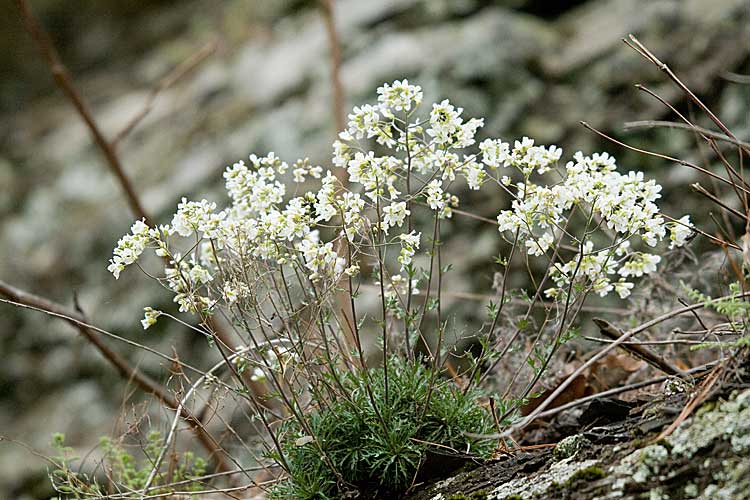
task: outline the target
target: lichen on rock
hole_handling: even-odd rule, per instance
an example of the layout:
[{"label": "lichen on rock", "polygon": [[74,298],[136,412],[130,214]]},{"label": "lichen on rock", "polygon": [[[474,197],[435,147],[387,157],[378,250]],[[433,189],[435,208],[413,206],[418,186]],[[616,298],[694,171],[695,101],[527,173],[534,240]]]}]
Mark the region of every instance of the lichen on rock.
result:
[{"label": "lichen on rock", "polygon": [[576,461],[569,458],[555,463],[550,466],[548,470],[538,475],[532,480],[526,477],[520,477],[499,486],[490,492],[487,496],[488,500],[504,500],[515,495],[519,498],[525,499],[538,498],[544,498],[545,493],[555,485],[563,484],[570,480],[577,472],[599,464],[599,461],[593,459],[581,461]]}]

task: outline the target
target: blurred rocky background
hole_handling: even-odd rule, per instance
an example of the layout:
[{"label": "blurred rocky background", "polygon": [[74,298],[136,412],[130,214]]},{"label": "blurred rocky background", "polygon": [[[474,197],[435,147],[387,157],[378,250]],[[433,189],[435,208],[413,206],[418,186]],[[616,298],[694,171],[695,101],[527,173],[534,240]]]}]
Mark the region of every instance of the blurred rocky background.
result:
[{"label": "blurred rocky background", "polygon": [[[483,135],[512,139],[527,135],[573,152],[605,149],[615,154],[625,169],[647,169],[665,185],[667,213],[684,214],[695,203],[685,187],[697,177],[689,170],[634,154],[604,142],[578,124],[581,120],[633,144],[699,162],[703,159],[689,132],[660,129],[623,131],[625,121],[673,119],[663,105],[632,87],[643,82],[684,112],[694,111],[658,70],[620,42],[633,32],[720,115],[740,139],[750,139],[750,69],[750,3],[746,0],[496,0],[336,0],[335,19],[343,53],[342,80],[348,107],[373,100],[376,86],[403,76],[424,86],[426,103],[448,97],[469,115],[486,117]],[[221,203],[222,169],[248,154],[274,151],[286,161],[306,156],[328,167],[334,131],[329,44],[318,3],[300,0],[135,0],[32,0],[31,5],[51,34],[80,91],[107,136],[112,138],[147,104],[150,92],[175,68],[199,54],[200,62],[158,94],[148,115],[117,147],[122,161],[150,213],[164,223],[181,197],[210,196]],[[0,13],[0,279],[72,307],[75,296],[89,319],[104,328],[206,367],[215,357],[202,338],[174,326],[144,332],[138,324],[145,304],[174,309],[163,291],[136,272],[126,272],[118,282],[105,269],[112,247],[134,220],[120,189],[85,126],[53,82],[11,1],[2,3]],[[48,454],[51,432],[63,432],[81,453],[95,445],[99,436],[121,431],[121,415],[141,398],[72,328],[44,315],[0,304],[0,433]],[[447,252],[463,257],[451,274],[453,291],[489,293],[493,274],[487,263],[498,250],[496,228],[465,220],[454,222]],[[50,496],[44,461],[19,445],[0,441],[0,498],[32,499]],[[146,372],[163,379],[167,371],[158,359],[118,343],[107,342]],[[486,196],[477,198],[474,212],[493,218],[505,201]],[[482,303],[471,303],[460,314],[482,314]]]}]

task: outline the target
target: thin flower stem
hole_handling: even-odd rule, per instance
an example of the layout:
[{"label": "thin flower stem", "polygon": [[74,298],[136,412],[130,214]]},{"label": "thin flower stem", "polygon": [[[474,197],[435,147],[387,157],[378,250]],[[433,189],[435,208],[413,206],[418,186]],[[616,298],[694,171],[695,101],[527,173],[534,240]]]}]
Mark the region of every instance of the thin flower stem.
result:
[{"label": "thin flower stem", "polygon": [[[407,158],[406,177],[406,208],[408,212],[407,219],[407,232],[411,234],[413,227],[412,198],[411,184],[412,170],[412,160],[409,131],[409,116],[407,112],[405,119],[406,124],[405,131],[405,146]],[[410,338],[411,334],[411,323],[413,319],[411,314],[412,292],[412,274],[407,272],[407,285],[406,310],[404,316],[405,338],[405,345],[408,359],[413,361],[414,355],[411,346]]]},{"label": "thin flower stem", "polygon": [[[385,288],[385,273],[383,257],[381,246],[383,239],[381,224],[382,218],[379,192],[376,196],[376,210],[377,222],[375,227],[376,235],[373,235],[373,241],[378,241],[377,249],[377,257],[379,273],[382,325],[383,359],[384,385],[385,404],[388,405],[389,399],[388,368],[388,342],[387,319]],[[378,191],[381,185],[377,184]]]}]

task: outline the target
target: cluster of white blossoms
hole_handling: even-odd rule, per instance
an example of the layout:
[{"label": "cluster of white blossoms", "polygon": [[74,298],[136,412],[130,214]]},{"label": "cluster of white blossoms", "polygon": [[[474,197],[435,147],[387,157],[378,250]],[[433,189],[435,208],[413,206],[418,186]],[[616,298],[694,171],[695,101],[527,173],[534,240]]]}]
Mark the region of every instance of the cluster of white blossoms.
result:
[{"label": "cluster of white blossoms", "polygon": [[[618,174],[613,159],[606,154],[584,157],[580,152],[562,169],[558,164],[562,151],[554,146],[542,148],[526,137],[512,146],[495,138],[482,141],[476,153],[465,151],[476,144],[475,136],[484,120],[463,118],[463,111],[446,100],[433,104],[428,114],[417,116],[424,95],[421,88],[404,80],[380,86],[376,103],[355,107],[333,147],[332,165],[348,174],[343,184],[332,172],[311,164],[308,158],[289,165],[271,153],[264,157],[252,156],[229,167],[224,174],[230,204],[220,211],[215,202],[182,200],[170,224],[151,228],[139,220],[118,243],[108,269],[117,277],[125,267],[135,263],[146,249],[151,249],[166,262],[163,283],[173,291],[182,311],[210,313],[216,306],[234,307],[251,297],[254,277],[291,269],[322,289],[330,290],[341,278],[356,276],[363,264],[370,268],[376,259],[382,259],[390,296],[417,291],[413,261],[422,244],[422,232],[414,229],[415,213],[422,210],[437,228],[438,220],[451,217],[460,200],[450,189],[460,182],[474,191],[490,180],[512,196],[512,209],[500,212],[497,219],[501,233],[516,235],[529,255],[549,258],[555,287],[546,291],[549,297],[564,295],[572,284],[589,287],[602,296],[613,290],[625,298],[634,285],[625,280],[653,272],[660,256],[630,249],[631,240],[639,239],[649,248],[668,236],[672,247],[682,245],[691,233],[689,218],[667,223],[654,203],[661,188],[640,173]],[[287,183],[309,183],[314,179],[321,187],[298,196],[287,193]],[[571,222],[575,213],[584,218],[585,230],[579,235]],[[557,179],[551,186],[532,182],[532,176],[553,176]],[[519,172],[523,180],[514,184],[510,175],[501,175],[508,166]],[[148,310],[143,327],[152,325],[158,315]],[[177,236],[184,238],[182,253],[172,248]],[[561,259],[573,246],[581,255]],[[379,143],[382,155],[373,152],[372,141]]]},{"label": "cluster of white blossoms", "polygon": [[[614,158],[605,153],[585,156],[580,151],[563,168],[556,164],[563,152],[554,146],[547,148],[535,146],[533,140],[525,138],[511,146],[495,139],[484,141],[480,146],[484,163],[492,168],[513,167],[521,172],[523,180],[514,185],[504,182],[513,198],[511,209],[502,211],[497,218],[500,232],[517,238],[529,255],[540,256],[547,255],[550,260],[550,276],[556,286],[545,290],[547,297],[565,297],[569,291],[592,291],[603,297],[614,290],[622,299],[629,296],[634,286],[627,278],[638,277],[654,272],[662,257],[650,250],[669,235],[670,248],[682,246],[693,232],[689,215],[670,223],[661,215],[655,202],[660,196],[661,187],[652,180],[645,180],[642,172],[628,172],[627,176],[617,172]],[[551,186],[531,181],[534,172],[545,178],[555,179]],[[578,251],[568,259],[560,258],[571,248]]]}]

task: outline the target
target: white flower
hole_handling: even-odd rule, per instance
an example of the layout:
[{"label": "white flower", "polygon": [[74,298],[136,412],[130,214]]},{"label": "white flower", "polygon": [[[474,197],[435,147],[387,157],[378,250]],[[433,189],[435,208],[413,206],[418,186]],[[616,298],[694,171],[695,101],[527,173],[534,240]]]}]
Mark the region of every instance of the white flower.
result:
[{"label": "white flower", "polygon": [[150,230],[144,222],[140,220],[134,223],[131,228],[131,234],[125,235],[119,240],[117,245],[113,252],[113,256],[107,269],[118,279],[121,272],[127,266],[132,264],[137,261],[145,249],[148,243],[155,239],[158,241],[159,236],[159,232],[155,230]]},{"label": "white flower", "polygon": [[692,224],[690,221],[690,216],[687,215],[670,224],[670,243],[669,248],[671,249],[683,246],[688,240],[693,233]]},{"label": "white flower", "polygon": [[266,380],[266,375],[264,371],[261,367],[254,367],[253,372],[250,377],[250,380],[254,382],[261,382]]},{"label": "white flower", "polygon": [[481,165],[475,162],[465,158],[465,162],[462,168],[462,172],[465,177],[470,189],[475,190],[479,190],[485,180],[486,173]]},{"label": "white flower", "polygon": [[436,144],[442,144],[451,143],[455,141],[455,135],[464,121],[459,117],[463,110],[460,108],[457,109],[446,99],[439,104],[433,104],[433,108],[430,114],[430,128],[426,131],[430,136],[434,137]]},{"label": "white flower", "polygon": [[605,297],[614,288],[609,279],[605,277],[598,277],[593,283],[593,291],[601,297]]},{"label": "white flower", "polygon": [[451,145],[456,148],[465,148],[474,144],[476,131],[481,127],[484,126],[484,119],[471,118],[468,122],[460,126],[455,136],[455,139]]},{"label": "white flower", "polygon": [[520,227],[521,223],[519,218],[514,211],[510,210],[506,210],[499,213],[497,217],[498,227],[499,232],[503,233],[507,231],[513,231]]},{"label": "white flower", "polygon": [[348,131],[354,138],[361,139],[367,137],[371,137],[375,135],[377,131],[377,125],[379,120],[379,116],[376,108],[368,104],[358,107],[354,107],[352,113],[348,115]]},{"label": "white flower", "polygon": [[529,255],[539,256],[546,252],[554,241],[554,237],[552,233],[546,231],[544,234],[535,240],[531,238],[527,239],[525,243]]},{"label": "white flower", "polygon": [[656,265],[660,262],[661,258],[660,256],[640,252],[636,252],[631,255],[629,260],[624,263],[622,267],[618,270],[618,274],[625,278],[631,276],[640,277],[646,274],[656,271]]},{"label": "white flower", "polygon": [[412,261],[417,249],[419,249],[420,243],[421,233],[417,233],[415,230],[407,234],[405,233],[400,234],[399,238],[401,242],[401,249],[398,260],[401,265],[401,271],[405,270],[407,266],[411,264]]},{"label": "white flower", "polygon": [[[384,293],[390,302],[405,295],[410,285],[416,294],[416,281],[409,282],[413,262],[421,244],[421,232],[397,230],[397,236],[372,238],[373,227],[388,235],[390,229],[403,227],[407,217],[412,216],[406,204],[423,199],[439,218],[450,218],[460,199],[450,191],[453,181],[478,191],[488,179],[501,186],[511,206],[497,215],[498,230],[508,242],[517,235],[519,248],[549,264],[549,285],[543,294],[556,301],[581,298],[587,291],[603,296],[613,292],[626,299],[636,284],[626,280],[653,272],[661,259],[655,249],[668,238],[671,248],[685,244],[692,231],[689,216],[667,223],[655,203],[662,188],[639,172],[618,173],[614,158],[605,153],[586,156],[579,152],[564,166],[558,164],[563,151],[554,145],[543,146],[526,137],[511,144],[495,138],[482,141],[474,151],[457,151],[474,145],[483,118],[462,118],[463,111],[446,100],[432,105],[427,116],[414,116],[423,98],[422,88],[402,79],[378,88],[377,104],[355,107],[333,145],[332,164],[348,173],[348,183],[339,183],[334,175],[304,159],[289,166],[272,152],[262,158],[254,154],[226,169],[224,176],[229,204],[221,211],[214,202],[181,200],[169,226],[150,228],[142,221],[136,221],[114,250],[108,268],[116,278],[148,248],[169,261],[160,280],[171,292],[181,311],[205,314],[258,300],[276,278],[303,277],[291,287],[314,285],[321,295],[338,289],[341,276],[355,276],[375,252],[373,246],[382,242],[385,253],[398,245],[399,272],[389,280]],[[319,187],[305,192],[298,184],[289,195],[285,181],[310,184],[317,178]],[[179,246],[189,249],[184,257],[169,245],[178,236],[192,238]],[[154,323],[160,312],[148,309],[142,323],[145,329]],[[377,156],[367,145],[374,138],[379,145]],[[387,273],[393,273],[392,257],[387,257]],[[291,296],[310,296],[298,290],[291,290]],[[557,240],[559,252],[551,252]],[[500,167],[514,170],[498,172]]]},{"label": "white flower", "polygon": [[486,139],[479,145],[479,149],[482,154],[482,160],[484,164],[493,169],[500,167],[506,167],[509,159],[510,145],[500,140]]},{"label": "white flower", "polygon": [[141,321],[144,330],[145,330],[157,323],[157,318],[163,313],[150,307],[144,307],[144,317]]},{"label": "white flower", "polygon": [[426,200],[429,206],[432,210],[441,210],[444,208],[445,204],[443,196],[444,193],[442,189],[442,181],[438,179],[434,179],[428,183],[425,189],[427,200]]},{"label": "white flower", "polygon": [[[560,259],[550,271],[550,276],[557,286],[545,291],[546,296],[559,299],[575,279],[576,284],[591,286],[593,291],[602,296],[614,290],[622,298],[628,297],[634,284],[624,280],[628,277],[639,277],[654,272],[661,258],[658,254],[631,250],[631,244],[654,247],[666,239],[669,230],[670,247],[683,244],[691,233],[689,218],[667,224],[654,201],[659,198],[661,187],[652,180],[646,180],[643,172],[629,172],[625,175],[617,172],[614,158],[605,153],[585,156],[579,151],[574,156],[574,161],[568,162],[563,169],[556,165],[561,156],[560,148],[535,145],[533,140],[527,137],[515,142],[511,150],[500,141],[486,140],[480,146],[483,163],[490,168],[507,165],[518,169],[524,176],[523,182],[512,185],[509,178],[504,176],[499,179],[500,184],[508,186],[511,194],[515,193],[510,210],[501,211],[497,217],[499,232],[518,235],[530,255],[541,256],[551,245],[548,234],[556,228],[565,228],[563,245],[579,246],[581,234],[576,234],[577,221],[570,218],[572,214],[579,209],[604,227],[607,239],[615,238],[615,245],[596,250],[593,241],[586,241],[582,256],[574,256],[571,260]],[[554,174],[551,187],[530,181],[533,173],[544,175],[552,170]],[[536,239],[532,236],[539,228],[546,229],[545,236]],[[618,283],[610,282],[609,275],[617,273],[622,277]]]},{"label": "white flower", "polygon": [[360,268],[359,264],[355,264],[348,267],[344,270],[344,274],[348,276],[355,276],[360,273]]},{"label": "white flower", "polygon": [[623,278],[614,284],[614,289],[621,299],[624,299],[631,295],[631,291],[634,287],[634,283],[626,282]]},{"label": "white flower", "polygon": [[402,81],[396,80],[390,85],[386,83],[377,89],[379,105],[382,113],[387,116],[393,116],[393,111],[410,111],[413,105],[417,106],[421,104],[423,96],[422,88],[417,85],[410,85],[407,79]]},{"label": "white flower", "polygon": [[347,143],[352,141],[355,138],[347,131],[343,131],[339,133],[339,138],[333,144],[333,156],[332,161],[335,166],[342,168],[347,165],[348,161],[352,159],[351,150]]},{"label": "white flower", "polygon": [[410,214],[410,210],[406,210],[406,202],[399,202],[383,207],[383,214],[381,226],[382,231],[387,235],[389,229],[396,226],[400,227],[402,226],[406,216]]}]

